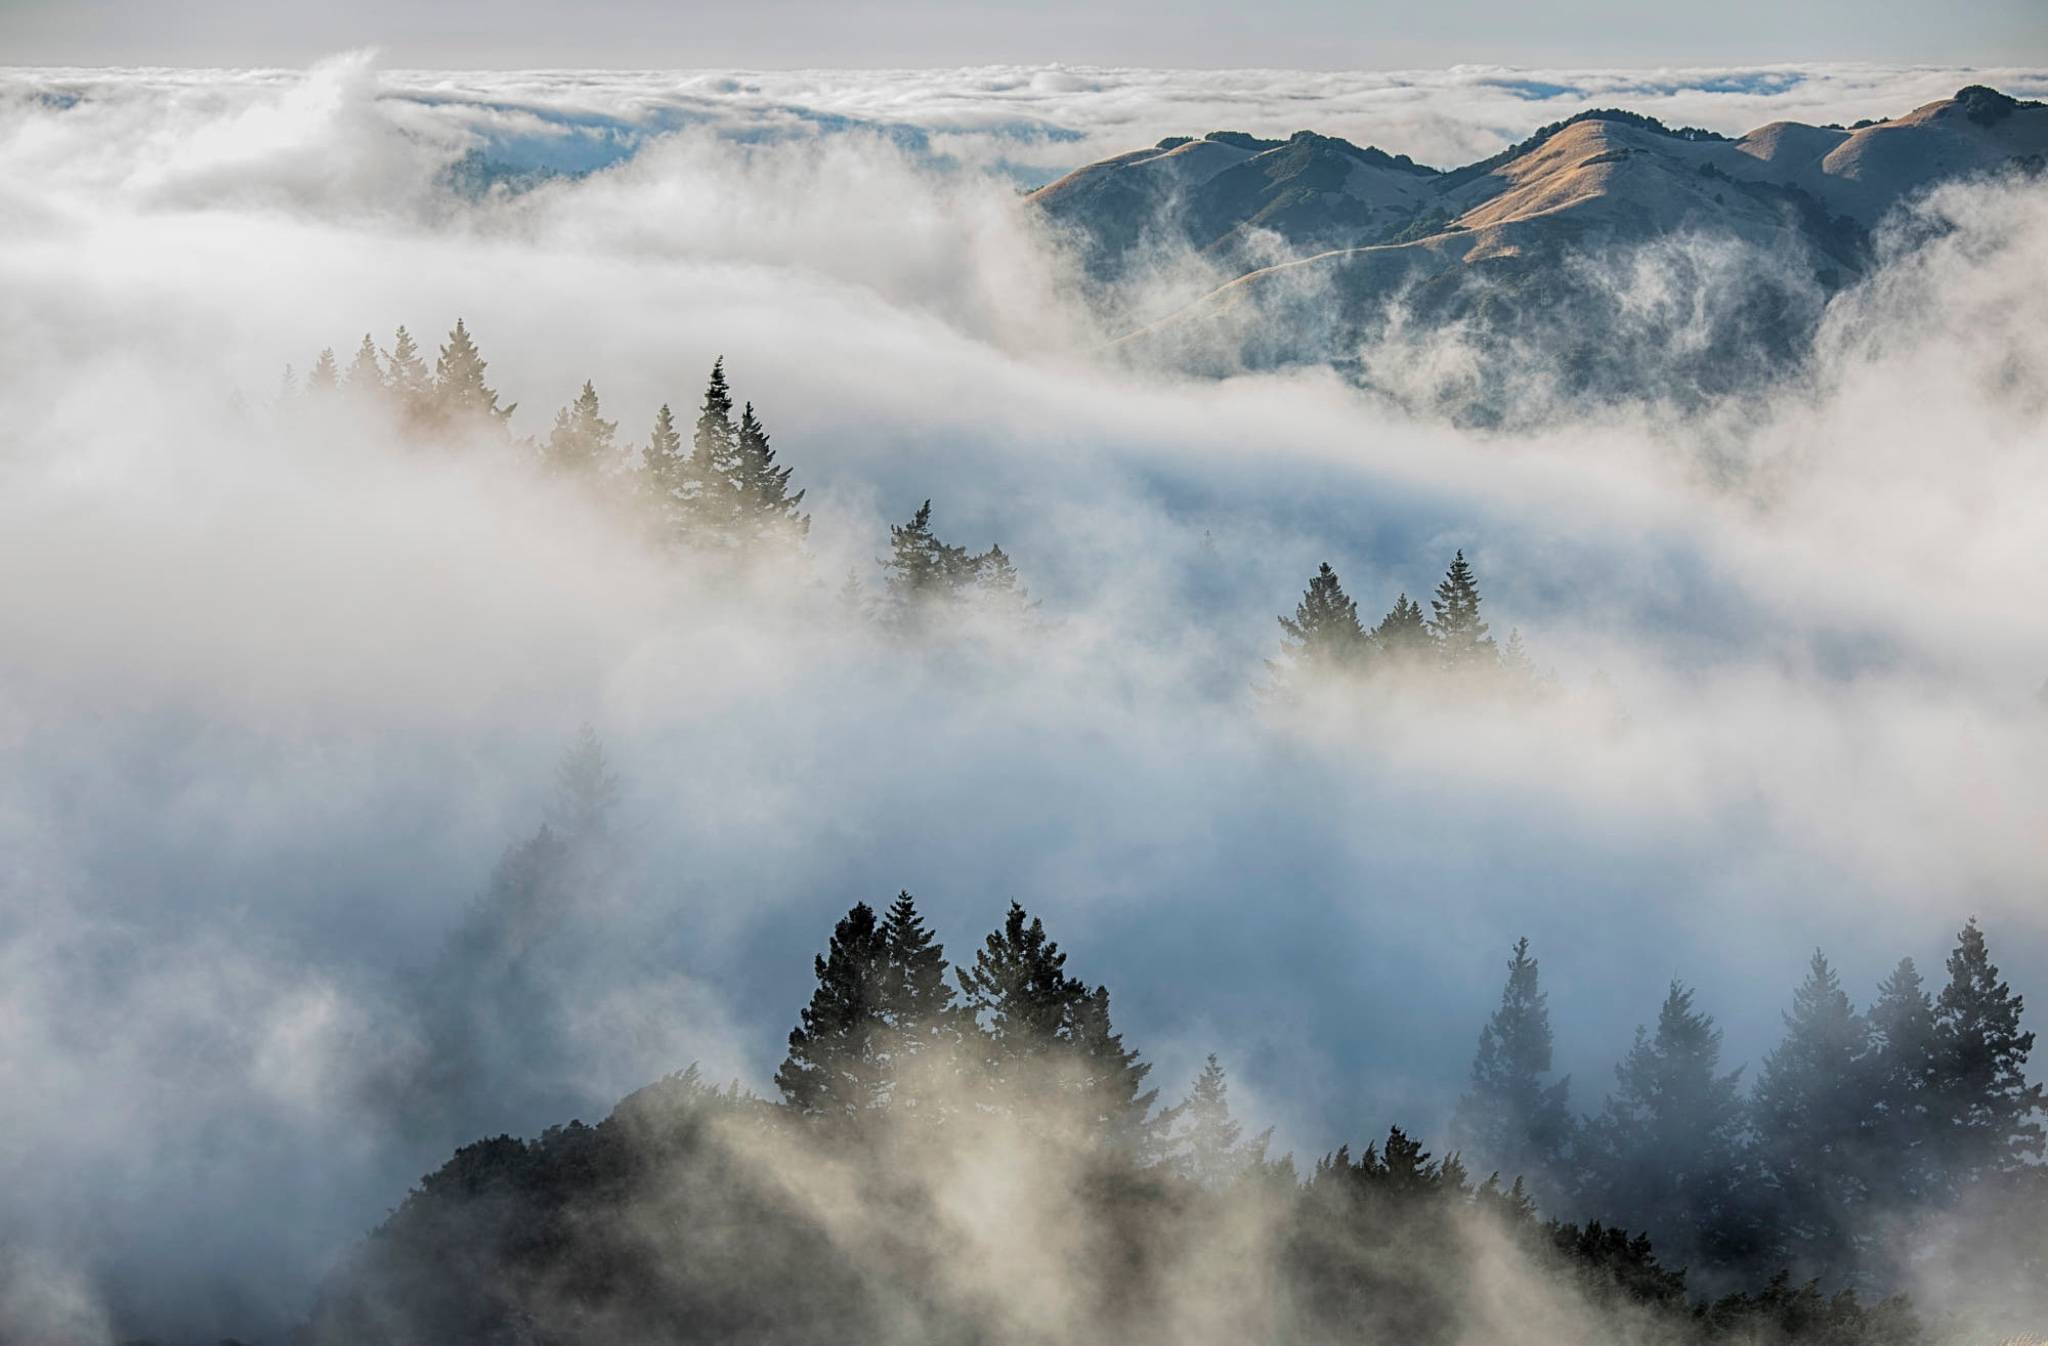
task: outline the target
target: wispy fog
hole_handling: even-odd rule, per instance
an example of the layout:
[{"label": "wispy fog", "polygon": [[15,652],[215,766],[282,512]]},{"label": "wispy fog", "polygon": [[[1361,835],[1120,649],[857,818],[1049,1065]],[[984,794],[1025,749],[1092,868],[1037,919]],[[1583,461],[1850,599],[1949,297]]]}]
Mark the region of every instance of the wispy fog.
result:
[{"label": "wispy fog", "polygon": [[[1204,381],[1130,369],[1016,187],[1173,132],[1323,130],[1445,165],[1482,156],[1583,105],[1617,105],[1716,130],[1894,114],[1974,80],[2041,94],[2048,73],[1826,68],[1659,74],[1464,70],[1411,77],[1061,70],[652,76],[388,74],[353,56],[298,74],[7,72],[0,76],[0,1199],[0,1318],[199,1335],[291,1323],[332,1259],[458,1141],[605,1113],[619,1096],[688,1063],[765,1089],[831,920],[908,887],[949,942],[966,949],[1018,898],[1056,930],[1081,976],[1116,989],[1119,1027],[1175,1083],[1214,1050],[1232,1065],[1239,1111],[1307,1154],[1399,1124],[1439,1138],[1511,943],[1526,933],[1543,956],[1560,1055],[1587,1110],[1676,975],[1726,1029],[1730,1064],[1760,1057],[1816,944],[1861,1004],[1902,954],[1934,968],[1965,917],[1982,918],[2014,987],[2048,1004],[2048,626],[2048,191],[2038,179],[1948,187],[1885,230],[1882,267],[1828,305],[1815,357],[1767,388],[1684,415],[1551,403],[1536,429],[1488,435],[1400,411],[1322,369]],[[735,571],[666,556],[508,445],[422,450],[367,413],[308,423],[279,392],[281,371],[407,324],[429,355],[459,315],[476,337],[518,435],[541,435],[588,378],[635,447],[664,401],[688,415],[716,356],[766,420],[814,518],[804,555]],[[1303,708],[1260,696],[1285,613],[1325,559],[1370,616],[1431,589],[1458,548],[1474,563],[1498,635],[1518,627],[1555,691],[1511,706],[1408,692]],[[556,761],[588,723],[622,778],[616,864],[548,943],[547,970],[449,1085],[429,1003],[502,852],[550,815]],[[1009,553],[1040,606],[1028,620],[908,648],[850,613],[839,592],[927,497],[947,540]],[[1366,354],[1386,378],[1439,379],[1459,350],[1399,342]],[[1612,283],[1654,289],[1656,256]]]}]

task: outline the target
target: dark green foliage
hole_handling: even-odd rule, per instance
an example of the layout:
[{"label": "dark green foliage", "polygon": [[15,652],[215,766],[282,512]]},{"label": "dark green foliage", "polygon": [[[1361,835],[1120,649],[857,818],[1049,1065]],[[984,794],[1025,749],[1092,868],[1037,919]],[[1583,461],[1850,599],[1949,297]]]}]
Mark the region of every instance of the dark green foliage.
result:
[{"label": "dark green foliage", "polygon": [[1751,1115],[1757,1138],[1752,1150],[1775,1233],[1772,1262],[1788,1259],[1805,1273],[1837,1283],[1854,1261],[1853,1233],[1865,1204],[1866,1128],[1870,1120],[1868,1023],[1855,1010],[1823,954],[1817,951],[1785,1017],[1786,1034],[1782,1044],[1766,1056],[1752,1092]]},{"label": "dark green foliage", "polygon": [[799,511],[805,492],[788,490],[794,468],[778,465],[768,434],[749,401],[745,406],[735,432],[735,488],[739,512],[747,540],[796,540],[809,533],[810,516]]},{"label": "dark green foliage", "polygon": [[1471,1090],[1460,1100],[1452,1132],[1467,1154],[1481,1166],[1537,1184],[1539,1193],[1554,1206],[1563,1182],[1574,1129],[1568,1107],[1569,1079],[1547,1080],[1552,1067],[1553,1041],[1545,993],[1540,988],[1538,961],[1529,954],[1529,941],[1523,937],[1514,948],[1499,1006],[1481,1032],[1471,1071]]},{"label": "dark green foliage", "polygon": [[1358,617],[1355,602],[1346,595],[1333,568],[1325,561],[1310,581],[1293,617],[1278,617],[1283,633],[1282,661],[1274,666],[1277,673],[1290,678],[1310,679],[1362,672],[1370,644]]},{"label": "dark green foliage", "polygon": [[2036,1035],[2019,1027],[2024,1002],[2000,977],[1981,929],[1973,919],[1964,927],[1948,960],[1949,980],[1935,1001],[1935,1044],[1932,1098],[1935,1111],[1937,1161],[1947,1187],[1954,1192],[2043,1157],[2043,1127],[2035,1117],[2043,1108],[2043,1086],[2027,1082],[2024,1069]]},{"label": "dark green foliage", "polygon": [[1872,1049],[1864,1070],[1869,1110],[1865,1123],[1868,1137],[1864,1179],[1876,1204],[1887,1208],[1924,1201],[1934,1195],[1940,1184],[1937,1138],[1933,1125],[1936,1114],[1937,1039],[1933,1003],[1911,958],[1903,959],[1882,984],[1868,1015]]},{"label": "dark green foliage", "polygon": [[890,525],[890,555],[880,561],[884,584],[884,618],[898,629],[932,629],[942,617],[971,603],[983,610],[1015,616],[1032,607],[1013,563],[998,545],[981,554],[971,554],[964,547],[946,543],[933,530],[931,501],[927,498],[906,524]]},{"label": "dark green foliage", "polygon": [[649,508],[658,536],[669,542],[681,541],[687,534],[686,460],[682,450],[682,438],[668,404],[664,403],[658,410],[647,444],[642,451],[640,493]]},{"label": "dark green foliage", "polygon": [[881,1109],[887,1102],[889,1079],[887,1054],[888,942],[870,907],[858,903],[835,927],[826,953],[814,959],[818,985],[788,1039],[789,1053],[776,1075],[776,1083],[788,1107],[801,1114],[852,1122]]},{"label": "dark green foliage", "polygon": [[1433,616],[1428,626],[1441,664],[1448,671],[1488,670],[1497,667],[1498,659],[1488,624],[1478,616],[1482,600],[1473,571],[1460,549],[1431,601]]},{"label": "dark green foliage", "polygon": [[1228,1100],[1228,1081],[1217,1057],[1211,1053],[1185,1101],[1162,1118],[1173,1126],[1170,1148],[1176,1173],[1210,1190],[1225,1188],[1249,1174],[1261,1174],[1267,1170],[1266,1154],[1271,1140],[1271,1128],[1248,1141],[1243,1138],[1243,1127],[1232,1115]]},{"label": "dark green foliage", "polygon": [[1743,1108],[1739,1089],[1740,1071],[1720,1073],[1721,1034],[1710,1017],[1693,1009],[1693,991],[1674,981],[1660,1012],[1654,1035],[1640,1027],[1630,1051],[1616,1068],[1616,1085],[1601,1113],[1585,1126],[1585,1182],[1580,1207],[1600,1217],[1644,1227],[1678,1263],[1741,1254],[1739,1194]]},{"label": "dark green foliage", "polygon": [[692,432],[690,451],[685,463],[681,493],[693,536],[700,540],[730,540],[741,523],[739,431],[733,420],[733,403],[721,356],[714,363]]},{"label": "dark green foliage", "polygon": [[1376,651],[1399,666],[1412,667],[1423,663],[1432,651],[1432,640],[1422,608],[1403,592],[1398,597],[1395,604],[1370,634]]}]

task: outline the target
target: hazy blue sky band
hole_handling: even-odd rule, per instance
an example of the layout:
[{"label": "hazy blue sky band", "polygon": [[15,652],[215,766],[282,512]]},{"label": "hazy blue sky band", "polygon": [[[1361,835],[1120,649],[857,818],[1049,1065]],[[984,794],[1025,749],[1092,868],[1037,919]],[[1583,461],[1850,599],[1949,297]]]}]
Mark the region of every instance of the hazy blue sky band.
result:
[{"label": "hazy blue sky band", "polygon": [[762,0],[742,5],[627,0],[569,3],[564,0],[366,0],[343,6],[227,0],[7,0],[0,4],[0,53],[22,64],[294,65],[342,48],[377,44],[393,64],[460,67],[900,67],[992,62],[1077,62],[1204,67],[1255,65],[1377,69],[1472,62],[1664,65],[1821,60],[1990,65],[2048,61],[2048,14],[2036,0],[1967,0],[1942,6],[1873,5],[1842,0],[1729,0],[1709,6],[1583,0],[1533,7],[1499,0],[1443,0],[1427,5],[1296,0],[1254,6],[1211,0],[1142,0],[1108,5],[1084,0],[960,4],[907,0],[849,5],[833,0]]}]

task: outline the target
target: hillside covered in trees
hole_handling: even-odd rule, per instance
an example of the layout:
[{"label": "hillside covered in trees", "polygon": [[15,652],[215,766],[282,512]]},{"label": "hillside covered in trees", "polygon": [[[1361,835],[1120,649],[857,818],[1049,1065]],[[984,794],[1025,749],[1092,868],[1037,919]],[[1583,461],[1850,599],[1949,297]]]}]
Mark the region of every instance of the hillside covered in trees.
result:
[{"label": "hillside covered in trees", "polygon": [[[466,1146],[422,1182],[330,1279],[301,1338],[311,1344],[651,1341],[1530,1341],[1919,1343],[1947,1339],[1901,1295],[1930,1239],[1960,1240],[1986,1288],[2036,1304],[2043,1273],[2042,1089],[2024,1074],[2034,1040],[1976,922],[1965,924],[1933,988],[1906,958],[1859,1011],[1820,953],[1790,998],[1783,1040],[1752,1077],[1723,1061],[1713,1017],[1678,983],[1623,1055],[1604,1100],[1590,1110],[1551,1069],[1552,1036],[1538,963],[1526,939],[1513,946],[1499,1006],[1484,1026],[1447,1145],[1394,1126],[1301,1163],[1234,1116],[1226,1067],[1214,1056],[1184,1090],[1164,1083],[1114,1025],[1110,989],[1081,976],[1044,924],[1015,903],[956,966],[908,892],[879,908],[857,903],[831,930],[768,1098],[705,1080],[694,1067],[641,1089],[595,1126],[571,1121],[529,1141],[500,1136]],[[603,819],[614,784],[587,740],[564,779],[587,805],[500,875],[527,903],[559,901],[608,842]]]}]

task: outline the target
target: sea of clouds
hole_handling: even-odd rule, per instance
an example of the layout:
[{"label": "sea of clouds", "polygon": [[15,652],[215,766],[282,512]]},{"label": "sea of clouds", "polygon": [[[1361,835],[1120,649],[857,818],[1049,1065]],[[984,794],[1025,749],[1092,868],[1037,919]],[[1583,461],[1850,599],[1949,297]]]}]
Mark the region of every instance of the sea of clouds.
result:
[{"label": "sea of clouds", "polygon": [[[1070,68],[912,72],[422,74],[345,56],[304,72],[0,71],[0,1137],[0,1318],[172,1335],[276,1333],[334,1257],[461,1139],[602,1114],[619,1094],[690,1062],[765,1088],[833,917],[909,887],[958,953],[1020,899],[1116,997],[1118,1020],[1174,1097],[1208,1050],[1221,1053],[1248,1112],[1306,1150],[1404,1125],[1438,1134],[1516,935],[1534,939],[1581,1108],[1676,975],[1727,1028],[1730,1062],[1757,1061],[1815,944],[1862,998],[1902,953],[1934,975],[1957,925],[1978,914],[2017,989],[2048,996],[2047,631],[2048,193],[2037,180],[1946,188],[1887,236],[1885,265],[1830,308],[1814,360],[1773,389],[1687,417],[1610,407],[1491,436],[1401,414],[1318,369],[1201,382],[1119,367],[1058,241],[1039,231],[1015,189],[1168,134],[1319,129],[1444,166],[1481,157],[1580,107],[1615,105],[1717,130],[1895,114],[1971,83],[2048,93],[2048,72],[1833,67],[1661,72],[1181,73]],[[633,441],[663,401],[692,406],[714,356],[762,411],[816,516],[808,562],[740,580],[676,565],[506,452],[421,455],[371,425],[312,435],[275,407],[280,368],[407,322],[425,344],[463,316],[527,435],[590,378]],[[547,946],[549,972],[447,1109],[393,1090],[434,1046],[414,1010],[502,851],[545,817],[554,760],[589,723],[623,778],[617,871]],[[1327,558],[1369,614],[1429,589],[1456,548],[1475,561],[1499,634],[1518,626],[1559,690],[1536,710],[1407,695],[1291,715],[1255,693],[1302,583]],[[910,651],[846,618],[833,593],[928,496],[946,539],[1009,551],[1041,605],[1036,628]],[[1655,291],[1654,255],[1614,282]]]}]

